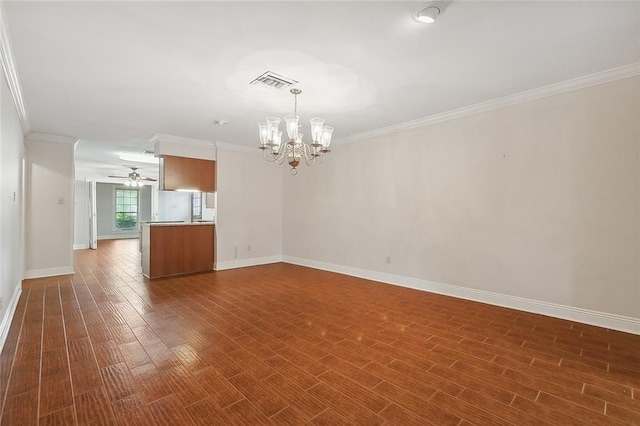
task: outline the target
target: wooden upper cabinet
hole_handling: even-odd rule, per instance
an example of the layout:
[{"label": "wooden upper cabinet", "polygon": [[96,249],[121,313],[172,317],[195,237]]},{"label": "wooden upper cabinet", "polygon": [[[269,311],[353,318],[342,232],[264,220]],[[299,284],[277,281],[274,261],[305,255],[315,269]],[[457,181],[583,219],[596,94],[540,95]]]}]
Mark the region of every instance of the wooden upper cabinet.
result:
[{"label": "wooden upper cabinet", "polygon": [[191,158],[165,155],[163,156],[161,173],[162,177],[161,184],[161,190],[177,190],[182,189],[193,190],[197,190],[201,192],[216,192],[215,171],[215,161],[209,160]]}]

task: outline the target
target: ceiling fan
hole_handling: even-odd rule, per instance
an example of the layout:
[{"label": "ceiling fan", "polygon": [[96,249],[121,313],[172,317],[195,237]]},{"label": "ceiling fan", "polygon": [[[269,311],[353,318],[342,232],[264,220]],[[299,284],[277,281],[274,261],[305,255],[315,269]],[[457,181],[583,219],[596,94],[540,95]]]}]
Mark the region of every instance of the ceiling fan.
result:
[{"label": "ceiling fan", "polygon": [[140,187],[143,185],[142,181],[148,181],[155,182],[156,179],[141,176],[137,171],[137,167],[131,167],[131,171],[127,176],[107,175],[111,178],[115,178],[128,179],[124,184],[127,186]]}]

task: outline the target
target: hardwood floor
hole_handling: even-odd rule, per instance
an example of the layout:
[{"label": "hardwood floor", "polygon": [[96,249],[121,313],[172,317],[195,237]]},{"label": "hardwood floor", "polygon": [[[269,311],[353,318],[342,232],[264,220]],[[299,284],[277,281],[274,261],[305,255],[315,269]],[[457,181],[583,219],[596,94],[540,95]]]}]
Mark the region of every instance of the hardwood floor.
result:
[{"label": "hardwood floor", "polygon": [[219,424],[396,424],[409,425],[596,424],[607,425],[640,424],[640,336],[392,286],[286,264],[278,264],[151,281],[142,278],[136,240],[100,241],[99,251],[77,250],[75,275],[27,280],[0,360],[1,423],[5,425],[40,424],[206,425]]}]

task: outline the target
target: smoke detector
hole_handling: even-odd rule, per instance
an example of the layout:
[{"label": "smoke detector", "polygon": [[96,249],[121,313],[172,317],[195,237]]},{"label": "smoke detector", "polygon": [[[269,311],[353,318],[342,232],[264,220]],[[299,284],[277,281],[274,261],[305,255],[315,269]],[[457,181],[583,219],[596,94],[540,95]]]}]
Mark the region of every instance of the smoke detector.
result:
[{"label": "smoke detector", "polygon": [[292,79],[273,72],[271,71],[267,71],[249,83],[252,84],[259,85],[277,89],[282,90],[287,88],[298,83],[298,81]]}]

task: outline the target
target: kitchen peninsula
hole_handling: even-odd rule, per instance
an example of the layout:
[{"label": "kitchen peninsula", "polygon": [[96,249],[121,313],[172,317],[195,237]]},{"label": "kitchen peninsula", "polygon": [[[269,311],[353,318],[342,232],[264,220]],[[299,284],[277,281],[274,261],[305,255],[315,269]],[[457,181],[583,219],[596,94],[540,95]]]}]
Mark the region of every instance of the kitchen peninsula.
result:
[{"label": "kitchen peninsula", "polygon": [[[187,215],[189,222],[176,223],[166,222],[151,222],[141,226],[141,253],[143,274],[150,278],[167,277],[198,272],[212,271],[214,266],[215,238],[215,215],[211,222],[193,222],[195,205],[192,196],[186,205],[179,202],[164,205],[164,210],[179,210],[188,206]],[[198,205],[202,209],[196,217],[204,218],[204,206],[215,210],[216,172],[216,156],[215,147],[212,143],[158,134],[153,137],[155,156],[160,158],[159,189],[162,193],[176,194],[189,192],[194,193],[201,193]],[[179,219],[181,215],[167,215],[162,219]],[[175,200],[182,197],[169,197]]]},{"label": "kitchen peninsula", "polygon": [[141,250],[142,270],[144,275],[149,278],[165,277],[213,270],[214,258],[214,222],[209,222],[152,222],[141,225]]}]

